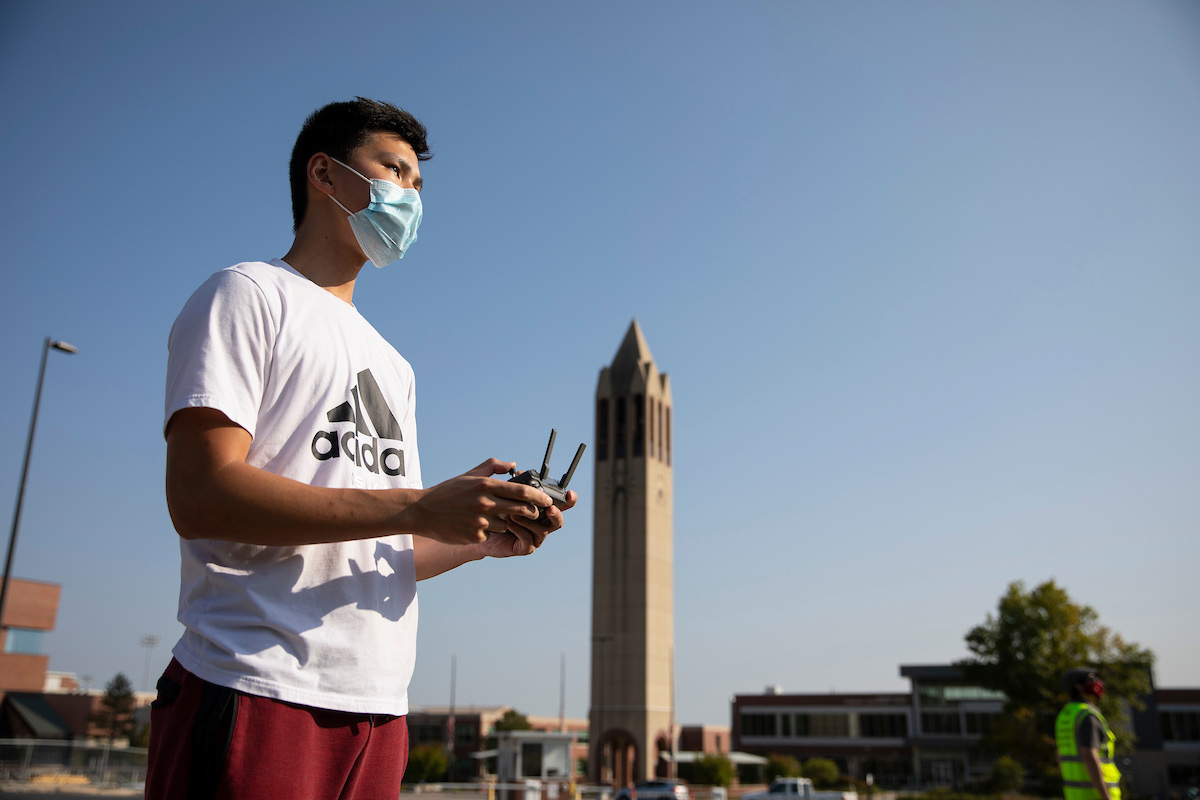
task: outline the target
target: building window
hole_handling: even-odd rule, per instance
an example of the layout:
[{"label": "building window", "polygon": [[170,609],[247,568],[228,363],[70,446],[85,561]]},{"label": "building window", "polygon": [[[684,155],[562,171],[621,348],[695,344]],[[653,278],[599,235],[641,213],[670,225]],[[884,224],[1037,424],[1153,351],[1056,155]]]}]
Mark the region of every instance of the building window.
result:
[{"label": "building window", "polygon": [[597,461],[604,461],[608,459],[609,435],[609,404],[607,399],[600,399],[597,404],[596,433],[596,455]]},{"label": "building window", "polygon": [[994,713],[974,712],[965,712],[965,718],[966,732],[971,735],[986,735],[991,731],[996,719],[999,715]]},{"label": "building window", "polygon": [[741,717],[742,736],[777,736],[777,719],[775,714],[744,712]]},{"label": "building window", "polygon": [[1171,711],[1169,712],[1160,712],[1160,720],[1162,731],[1163,741],[1192,742],[1200,741],[1200,712]]},{"label": "building window", "polygon": [[648,421],[648,444],[649,454],[652,458],[656,456],[655,439],[656,424],[655,423],[655,411],[658,404],[652,397],[647,397]]},{"label": "building window", "polygon": [[663,405],[660,400],[655,406],[657,419],[656,421],[657,435],[657,455],[660,460],[664,460],[663,439]]},{"label": "building window", "polygon": [[811,736],[826,738],[844,738],[850,736],[850,719],[848,714],[814,714],[809,715],[811,726]]},{"label": "building window", "polygon": [[860,733],[861,737],[876,738],[903,738],[908,736],[907,716],[903,714],[886,713],[878,714],[859,714]]},{"label": "building window", "polygon": [[41,654],[43,632],[40,630],[12,627],[7,629],[4,648],[6,653],[29,654]]},{"label": "building window", "polygon": [[1189,787],[1200,784],[1200,765],[1178,764],[1172,764],[1167,766],[1168,783],[1170,786]]},{"label": "building window", "polygon": [[542,761],[543,747],[541,742],[523,742],[521,746],[522,777],[542,777]]},{"label": "building window", "polygon": [[926,735],[959,735],[961,731],[960,718],[957,712],[930,712],[921,714],[921,732]]},{"label": "building window", "polygon": [[626,420],[626,405],[625,398],[615,398],[615,440],[614,453],[616,458],[626,458],[627,439]]},{"label": "building window", "polygon": [[666,463],[670,467],[672,458],[671,441],[671,409],[668,407],[665,412],[665,443]]},{"label": "building window", "polygon": [[641,395],[635,395],[633,398],[634,418],[633,457],[640,457],[645,455],[646,421],[645,398]]},{"label": "building window", "polygon": [[476,738],[476,733],[474,725],[460,725],[455,727],[455,736],[456,744],[469,747],[474,745]]}]

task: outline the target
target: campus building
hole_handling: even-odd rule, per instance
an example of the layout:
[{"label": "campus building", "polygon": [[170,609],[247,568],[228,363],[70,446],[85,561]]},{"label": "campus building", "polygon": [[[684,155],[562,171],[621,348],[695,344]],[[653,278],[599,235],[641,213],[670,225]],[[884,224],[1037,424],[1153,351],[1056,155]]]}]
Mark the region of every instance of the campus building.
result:
[{"label": "campus building", "polygon": [[[732,706],[733,749],[760,755],[788,755],[804,760],[818,756],[833,759],[842,773],[858,779],[871,775],[875,784],[889,789],[968,786],[985,778],[995,757],[981,748],[981,742],[1003,710],[1004,695],[968,683],[957,668],[948,665],[900,666],[900,675],[909,679],[911,688],[907,693],[872,693],[786,694],[774,687],[759,695],[735,695]],[[1137,751],[1119,766],[1136,794],[1165,796],[1200,783],[1200,689],[1154,689],[1143,700],[1144,708],[1130,711],[1130,719],[1137,742]]]}]

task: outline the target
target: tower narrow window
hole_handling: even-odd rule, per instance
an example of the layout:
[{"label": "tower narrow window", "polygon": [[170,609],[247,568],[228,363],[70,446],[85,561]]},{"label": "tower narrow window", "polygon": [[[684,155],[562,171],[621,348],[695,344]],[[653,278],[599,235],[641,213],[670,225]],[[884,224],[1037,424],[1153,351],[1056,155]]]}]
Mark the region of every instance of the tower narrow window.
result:
[{"label": "tower narrow window", "polygon": [[655,410],[657,403],[653,397],[647,396],[648,435],[648,453],[651,458],[656,457],[655,438]]},{"label": "tower narrow window", "polygon": [[609,406],[607,398],[598,400],[596,416],[596,455],[597,461],[604,461],[608,459],[609,437]]},{"label": "tower narrow window", "polygon": [[668,407],[665,412],[665,442],[666,462],[669,467],[672,461],[671,426],[671,409]]},{"label": "tower narrow window", "polygon": [[627,453],[626,401],[624,397],[615,398],[615,433],[614,454],[616,458],[625,458]]},{"label": "tower narrow window", "polygon": [[663,402],[656,403],[657,421],[657,452],[659,460],[665,460],[664,450],[663,425]]},{"label": "tower narrow window", "polygon": [[637,395],[633,396],[634,421],[633,457],[641,457],[645,455],[646,421],[645,399],[643,395]]}]

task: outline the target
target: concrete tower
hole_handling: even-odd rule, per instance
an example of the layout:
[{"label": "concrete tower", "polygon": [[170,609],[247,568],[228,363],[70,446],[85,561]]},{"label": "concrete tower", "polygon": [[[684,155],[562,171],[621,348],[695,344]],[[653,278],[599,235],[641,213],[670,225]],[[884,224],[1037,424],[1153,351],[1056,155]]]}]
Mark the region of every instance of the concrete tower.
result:
[{"label": "concrete tower", "polygon": [[596,400],[591,689],[589,779],[621,787],[664,772],[659,756],[670,752],[674,731],[673,708],[673,609],[672,406],[669,377],[659,372],[636,320],[631,325],[611,365],[600,371]]}]

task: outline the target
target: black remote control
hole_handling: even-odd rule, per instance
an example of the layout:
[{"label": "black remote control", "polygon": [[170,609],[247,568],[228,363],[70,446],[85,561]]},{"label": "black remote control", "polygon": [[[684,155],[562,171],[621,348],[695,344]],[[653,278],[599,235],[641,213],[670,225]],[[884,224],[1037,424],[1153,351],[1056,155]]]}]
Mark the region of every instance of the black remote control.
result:
[{"label": "black remote control", "polygon": [[[568,485],[586,447],[585,443],[581,443],[567,472],[557,481],[548,476],[548,464],[556,438],[556,429],[552,429],[540,472],[529,470],[519,473],[515,469],[510,469],[510,482],[514,482],[528,485],[545,493],[550,497],[555,505],[561,508],[565,505]],[[538,519],[544,518],[546,511],[543,507],[540,511]]]}]

